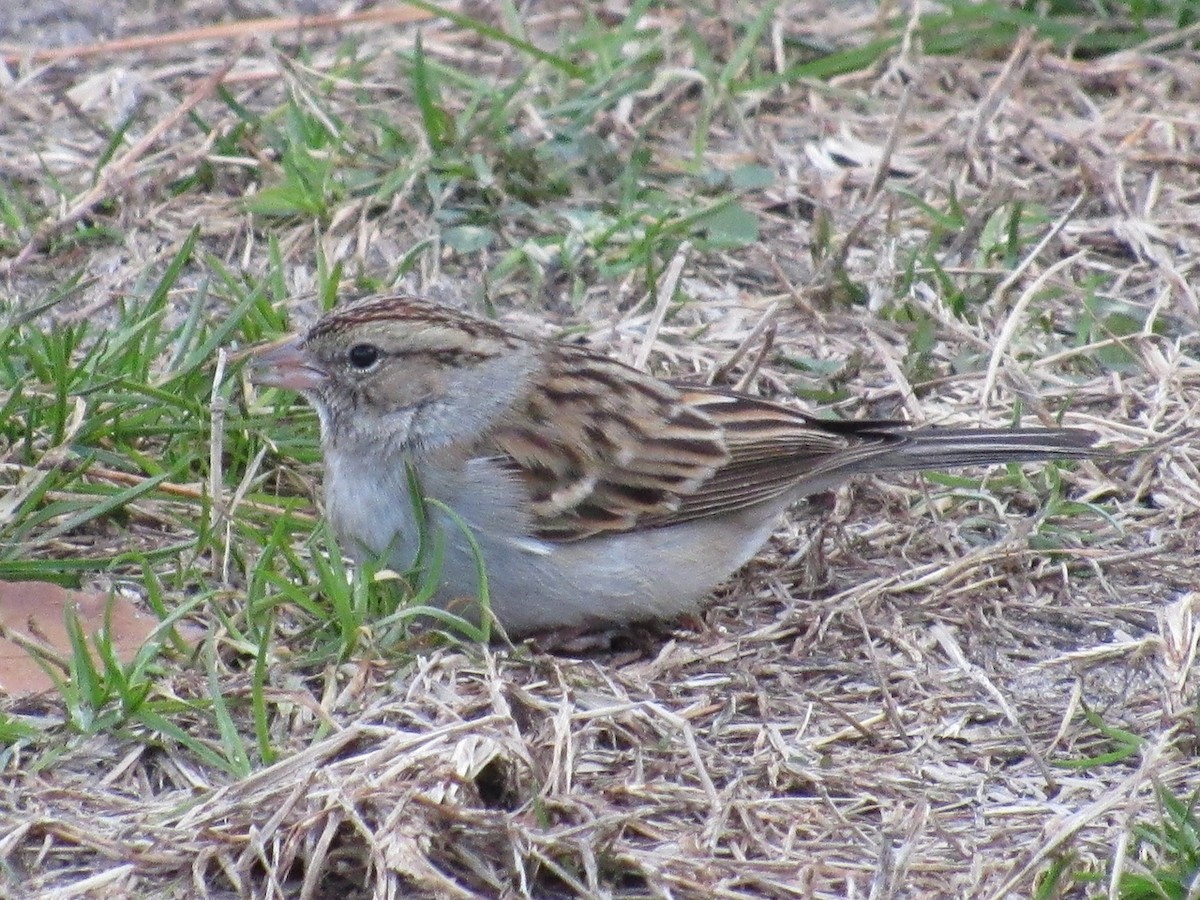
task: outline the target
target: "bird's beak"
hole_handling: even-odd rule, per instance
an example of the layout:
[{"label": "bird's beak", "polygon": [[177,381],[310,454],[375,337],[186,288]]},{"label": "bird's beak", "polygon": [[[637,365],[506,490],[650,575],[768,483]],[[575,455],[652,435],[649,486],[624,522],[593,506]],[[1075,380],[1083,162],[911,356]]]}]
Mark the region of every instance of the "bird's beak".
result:
[{"label": "bird's beak", "polygon": [[299,337],[291,337],[264,346],[253,351],[251,355],[251,381],[258,385],[282,388],[302,392],[320,389],[329,374],[317,364],[303,347]]}]

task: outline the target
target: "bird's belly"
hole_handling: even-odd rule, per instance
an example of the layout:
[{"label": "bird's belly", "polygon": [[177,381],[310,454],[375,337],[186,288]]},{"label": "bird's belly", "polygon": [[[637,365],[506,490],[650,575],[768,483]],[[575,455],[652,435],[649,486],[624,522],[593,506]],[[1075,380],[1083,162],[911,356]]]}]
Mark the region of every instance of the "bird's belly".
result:
[{"label": "bird's belly", "polygon": [[[523,547],[499,547],[486,535],[478,536],[488,575],[491,609],[511,636],[542,629],[599,626],[673,617],[696,607],[712,590],[753,557],[777,524],[777,516],[759,511],[746,522],[733,522],[728,518],[705,520],[630,534],[597,537],[563,544],[525,540]],[[475,587],[473,582],[458,589]]]},{"label": "bird's belly", "polygon": [[[749,509],[736,514],[660,528],[559,543],[530,537],[528,525],[512,511],[521,507],[508,480],[488,481],[480,471],[465,477],[442,479],[422,475],[423,491],[456,512],[451,517],[436,504],[427,507],[427,539],[438,543],[436,552],[422,552],[420,579],[433,579],[433,602],[478,621],[479,569],[486,571],[490,609],[511,637],[542,629],[596,626],[675,616],[690,609],[756,553],[775,527],[778,510]],[[362,472],[326,470],[328,514],[345,551],[355,558],[376,557],[402,573],[419,561],[420,529],[402,466],[398,478],[365,495],[348,491],[349,484],[363,484]],[[440,566],[432,572],[433,560],[440,558]],[[380,473],[373,472],[374,483],[379,486]]]}]

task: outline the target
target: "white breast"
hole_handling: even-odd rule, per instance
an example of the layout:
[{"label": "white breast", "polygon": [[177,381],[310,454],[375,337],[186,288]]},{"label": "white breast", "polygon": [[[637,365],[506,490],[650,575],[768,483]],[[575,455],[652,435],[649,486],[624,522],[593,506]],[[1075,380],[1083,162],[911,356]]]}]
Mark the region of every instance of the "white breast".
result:
[{"label": "white breast", "polygon": [[[480,548],[488,576],[492,610],[511,636],[546,628],[567,628],[673,617],[695,606],[713,587],[750,559],[774,529],[779,509],[750,509],[735,515],[638,532],[556,544],[531,536],[527,517],[522,514],[521,485],[491,461],[476,459],[454,473],[425,464],[419,474],[425,494],[451,507],[470,528]],[[405,572],[417,554],[417,527],[403,466],[390,473],[368,472],[352,459],[327,460],[326,487],[330,518],[346,552],[387,557],[392,567]],[[476,557],[461,527],[444,514],[431,509],[430,521],[441,533],[445,548],[436,601],[461,611],[478,596]],[[350,485],[372,484],[375,489],[365,497],[350,489]]]}]

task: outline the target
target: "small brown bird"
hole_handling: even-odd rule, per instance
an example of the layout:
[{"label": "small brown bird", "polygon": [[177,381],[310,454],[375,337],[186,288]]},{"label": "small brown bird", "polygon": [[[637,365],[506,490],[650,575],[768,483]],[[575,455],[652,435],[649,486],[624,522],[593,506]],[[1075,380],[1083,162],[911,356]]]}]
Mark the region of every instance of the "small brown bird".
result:
[{"label": "small brown bird", "polygon": [[[328,516],[348,553],[382,558],[400,572],[410,568],[418,552],[419,512],[445,539],[436,600],[467,615],[479,592],[477,555],[486,566],[492,614],[510,635],[672,617],[692,608],[760,549],[790,504],[861,474],[1094,456],[1095,433],[1073,428],[964,429],[908,426],[901,422],[820,420],[779,403],[719,388],[668,383],[581,346],[521,336],[491,321],[410,296],[375,297],[331,311],[302,336],[258,353],[253,378],[257,383],[300,391],[320,416]],[[415,473],[421,497],[411,497],[409,470]]]}]

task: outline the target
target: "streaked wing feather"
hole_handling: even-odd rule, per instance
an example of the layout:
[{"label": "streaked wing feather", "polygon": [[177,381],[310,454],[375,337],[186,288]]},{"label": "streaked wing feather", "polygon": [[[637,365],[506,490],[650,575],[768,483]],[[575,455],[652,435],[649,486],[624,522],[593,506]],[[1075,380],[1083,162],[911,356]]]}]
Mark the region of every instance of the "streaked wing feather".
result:
[{"label": "streaked wing feather", "polygon": [[867,438],[857,433],[883,424],[832,423],[831,428],[810,425],[806,416],[782,405],[713,388],[669,385],[579,347],[552,382],[555,390],[535,389],[509,427],[501,426],[491,437],[497,451],[530,490],[536,535],[550,540],[568,540],[669,525],[727,513],[774,499],[793,490],[799,481],[835,461],[875,455],[897,440],[880,431]]},{"label": "streaked wing feather", "polygon": [[680,522],[701,517],[729,513],[792,493],[801,481],[887,453],[900,439],[883,429],[900,426],[895,422],[827,422],[811,418],[782,404],[712,388],[685,388],[685,401],[708,414],[723,427],[730,458],[709,480],[683,499],[672,521]]},{"label": "streaked wing feather", "polygon": [[678,389],[584,348],[570,348],[572,353],[547,359],[557,367],[552,376],[536,387],[513,414],[511,423],[502,422],[490,439],[509,467],[523,480],[530,493],[536,535],[553,540],[575,540],[603,533],[616,533],[672,522],[683,500],[709,481],[730,459],[721,430],[706,414],[684,403]]},{"label": "streaked wing feather", "polygon": [[1095,434],[1077,429],[965,429],[911,428],[901,421],[819,420],[777,403],[715,388],[667,384],[584,348],[569,347],[570,352],[547,358],[556,368],[490,436],[491,451],[528,487],[535,534],[545,539],[562,541],[664,526],[726,514],[789,495],[821,489],[856,474],[1009,461],[1091,457]]}]

